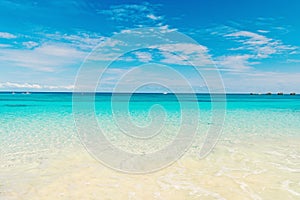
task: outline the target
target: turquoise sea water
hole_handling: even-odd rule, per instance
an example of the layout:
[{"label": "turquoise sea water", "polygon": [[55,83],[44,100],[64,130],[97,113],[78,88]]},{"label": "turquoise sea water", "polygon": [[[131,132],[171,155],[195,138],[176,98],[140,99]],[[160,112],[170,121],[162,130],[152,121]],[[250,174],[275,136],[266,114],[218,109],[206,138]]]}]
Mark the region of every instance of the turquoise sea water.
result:
[{"label": "turquoise sea water", "polygon": [[[62,146],[78,144],[78,138],[72,113],[72,93],[34,93],[30,94],[18,93],[14,94],[8,93],[0,93],[0,130],[1,158],[9,159],[11,153],[22,154],[25,158],[27,151],[34,154],[40,151],[59,151]],[[236,94],[228,94],[226,97],[226,111],[223,136],[234,135],[250,136],[257,135],[262,135],[274,137],[280,135],[300,135],[300,95],[258,95]],[[161,114],[165,114],[165,135],[171,135],[177,131],[180,125],[180,113],[181,109],[179,100],[186,105],[183,109],[188,109],[189,102],[194,104],[197,99],[200,110],[199,123],[200,127],[198,131],[201,135],[211,122],[211,102],[210,95],[206,94],[198,94],[196,99],[189,94],[181,94],[177,96],[172,94],[135,94],[131,96],[128,110],[130,114],[130,118],[126,115],[127,107],[118,110],[118,107],[112,114],[112,94],[106,93],[98,93],[95,99],[95,111],[99,124],[108,135],[113,139],[117,140],[117,136],[122,134],[118,127],[112,119],[114,114],[119,114],[120,118],[124,115],[124,120],[132,120],[135,125],[143,127],[151,122],[151,117],[157,117]],[[126,100],[129,94],[117,94],[114,100],[114,104],[120,104],[126,106]],[[158,105],[163,106],[164,110],[159,110],[152,112],[153,116],[148,115],[152,105]],[[166,142],[159,138],[158,141]],[[5,165],[5,161],[0,164]]]},{"label": "turquoise sea water", "polygon": [[[283,196],[290,195],[288,199],[297,199],[300,194],[297,186],[300,179],[300,152],[299,148],[300,128],[300,95],[264,95],[226,94],[226,114],[224,120],[223,129],[215,150],[206,158],[210,163],[212,159],[221,166],[212,173],[218,174],[227,173],[228,177],[234,171],[221,165],[227,162],[245,163],[239,170],[255,174],[257,169],[250,171],[254,165],[261,170],[271,170],[271,166],[275,166],[278,173],[283,175],[272,188],[280,187],[284,191]],[[29,94],[17,93],[0,93],[0,197],[14,197],[13,193],[27,187],[29,183],[25,170],[34,169],[38,171],[48,169],[50,161],[62,159],[63,161],[77,149],[83,149],[76,130],[72,111],[72,93],[33,93]],[[130,99],[128,115],[125,105],[128,94],[117,94],[114,98],[116,109],[113,114],[111,101],[112,95],[108,93],[96,94],[95,112],[98,123],[107,137],[121,149],[134,153],[154,152],[173,140],[180,127],[182,109],[187,109],[192,119],[195,110],[189,104],[198,105],[200,109],[199,123],[196,138],[188,154],[196,156],[199,151],[207,130],[212,123],[212,104],[209,94],[197,94],[197,100],[188,94],[181,94],[177,97],[172,94],[134,94]],[[118,115],[120,120],[131,120],[133,124],[144,129],[154,118],[163,116],[164,121],[162,135],[157,135],[145,143],[135,142],[127,139],[113,119],[114,114]],[[244,184],[251,186],[251,182],[242,182],[239,186],[241,190],[250,191]],[[252,188],[252,192],[256,195],[268,196],[273,194],[265,193]],[[273,164],[261,165],[253,163],[267,163],[268,159]],[[224,157],[223,147],[229,154]],[[71,168],[75,168],[80,165],[76,163]],[[194,172],[185,174],[195,176]],[[270,179],[271,175],[267,173],[266,177]],[[183,102],[186,107],[180,107]],[[158,104],[162,107],[154,107]]]}]

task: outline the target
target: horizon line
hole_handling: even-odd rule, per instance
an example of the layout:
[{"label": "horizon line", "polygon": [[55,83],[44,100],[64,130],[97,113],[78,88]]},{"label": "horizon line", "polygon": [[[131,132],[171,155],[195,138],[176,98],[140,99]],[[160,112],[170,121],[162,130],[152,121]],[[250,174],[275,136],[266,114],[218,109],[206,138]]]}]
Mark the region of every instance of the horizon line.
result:
[{"label": "horizon line", "polygon": [[265,93],[258,92],[230,92],[220,93],[214,92],[216,93],[202,92],[194,92],[196,93],[184,92],[173,93],[171,92],[106,92],[102,91],[92,92],[84,92],[64,91],[30,91],[26,90],[28,91],[0,91],[0,93],[8,93],[13,94],[13,93],[17,94],[36,93],[65,93],[72,94],[72,93],[76,94],[80,93],[91,94],[166,94],[164,95],[173,94],[239,94],[258,95],[291,95],[291,94],[295,95],[299,95],[300,93],[292,92],[263,92]]}]

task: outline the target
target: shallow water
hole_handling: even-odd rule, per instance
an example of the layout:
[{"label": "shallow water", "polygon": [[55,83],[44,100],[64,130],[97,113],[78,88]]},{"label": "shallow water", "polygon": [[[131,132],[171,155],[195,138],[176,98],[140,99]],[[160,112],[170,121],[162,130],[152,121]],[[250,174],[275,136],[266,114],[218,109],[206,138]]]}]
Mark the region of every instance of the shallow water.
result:
[{"label": "shallow water", "polygon": [[[208,129],[212,125],[210,95],[198,95],[197,99],[200,109],[199,125],[196,138],[186,154],[172,165],[156,172],[139,175],[135,175],[117,172],[103,165],[92,157],[81,144],[74,122],[72,111],[72,95],[68,93],[35,93],[28,95],[20,94],[0,93],[0,199],[300,199],[300,96],[232,95],[227,95],[226,114],[223,130],[216,146],[210,154],[203,159],[199,159],[198,155]],[[152,117],[156,117],[164,112],[166,117],[161,134],[154,137],[144,142],[138,142],[127,138],[112,119],[110,94],[97,94],[96,99],[95,109],[98,122],[106,136],[112,143],[125,151],[136,153],[154,152],[173,140],[180,127],[180,104],[173,95],[150,94],[140,94],[132,97],[130,105],[130,119],[140,127],[144,127],[152,121],[148,111],[155,104],[160,104],[165,110],[153,109]],[[193,98],[185,94],[181,100],[188,104],[194,102]],[[126,100],[123,93],[116,98],[120,104]],[[117,110],[122,118],[128,117],[121,111]],[[192,117],[194,113],[192,109],[188,111]]]}]

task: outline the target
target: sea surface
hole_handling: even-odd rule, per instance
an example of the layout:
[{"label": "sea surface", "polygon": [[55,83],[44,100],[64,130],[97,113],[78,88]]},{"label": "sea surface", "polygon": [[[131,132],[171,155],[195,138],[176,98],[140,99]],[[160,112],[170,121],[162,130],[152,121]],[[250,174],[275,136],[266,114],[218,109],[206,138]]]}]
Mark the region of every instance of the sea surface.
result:
[{"label": "sea surface", "polygon": [[[196,96],[188,94],[134,94],[128,98],[128,94],[97,93],[93,105],[97,122],[107,139],[115,146],[124,151],[141,155],[155,152],[164,148],[166,144],[171,144],[182,125],[182,113],[187,111],[190,122],[198,124],[192,143],[184,154],[172,164],[150,173],[134,174],[121,172],[103,164],[87,151],[75,125],[72,98],[72,93],[4,93],[0,94],[0,200],[17,199],[115,199],[237,199],[300,199],[300,95],[265,95],[227,94],[225,99],[215,99],[224,105],[224,123],[215,124],[213,103],[209,94],[197,94]],[[130,126],[121,127],[129,121],[141,130],[150,124],[158,118],[159,134],[154,134],[142,141],[131,136]],[[198,157],[205,140],[209,129],[213,125],[222,126],[221,133],[213,150],[203,158]],[[134,136],[141,137],[150,132],[147,130]],[[194,108],[195,104],[198,106],[199,116]]]}]

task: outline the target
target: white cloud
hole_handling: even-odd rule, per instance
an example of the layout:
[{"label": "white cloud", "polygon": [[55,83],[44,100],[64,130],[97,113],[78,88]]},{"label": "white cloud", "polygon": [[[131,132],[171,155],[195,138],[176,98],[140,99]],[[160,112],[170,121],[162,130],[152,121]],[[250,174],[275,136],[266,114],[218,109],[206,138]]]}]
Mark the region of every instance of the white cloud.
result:
[{"label": "white cloud", "polygon": [[134,52],[134,53],[139,60],[139,61],[144,62],[148,62],[152,60],[152,55],[150,53],[146,52]]},{"label": "white cloud", "polygon": [[238,31],[236,32],[224,35],[225,37],[230,38],[234,38],[234,40],[242,44],[243,46],[237,48],[233,48],[230,50],[246,50],[251,51],[251,54],[256,58],[267,58],[271,56],[272,55],[277,54],[288,53],[297,49],[298,47],[283,44],[282,41],[270,38],[267,37],[259,34],[247,31]]},{"label": "white cloud", "polygon": [[[129,34],[141,36],[145,35],[152,36],[157,36],[158,38],[158,33],[163,33],[161,34],[172,32],[178,30],[175,28],[171,28],[167,25],[162,25],[161,23],[158,27],[157,25],[156,28],[136,29],[124,29],[120,31],[119,32],[123,34]],[[118,32],[113,33],[116,34],[118,34]]]},{"label": "white cloud", "polygon": [[19,83],[6,82],[4,83],[0,83],[0,88],[22,88],[35,89],[39,89],[43,88],[38,84],[37,84],[21,83],[23,84]]},{"label": "white cloud", "polygon": [[179,43],[175,44],[164,44],[157,46],[160,50],[174,52],[179,52],[184,54],[185,55],[197,53],[204,53],[208,52],[208,48],[202,45],[190,43]]},{"label": "white cloud", "polygon": [[18,37],[16,35],[6,32],[0,32],[0,38],[8,39],[12,39]]},{"label": "white cloud", "polygon": [[[96,49],[93,53],[89,55],[89,60],[100,61],[111,61],[115,60],[130,61],[134,61],[134,57],[135,58],[142,62],[148,62],[153,59],[152,50],[149,52],[141,52],[139,51],[132,54],[120,57],[118,57],[124,53],[124,48],[127,52],[129,48],[134,49],[138,49],[142,47],[146,46],[151,49],[155,49],[159,50],[158,55],[160,54],[160,61],[164,63],[182,65],[188,65],[203,66],[208,64],[212,64],[210,57],[208,53],[208,48],[202,45],[193,43],[170,43],[171,41],[166,38],[160,38],[158,37],[162,35],[160,33],[172,31],[168,26],[164,26],[157,29],[146,29],[146,31],[137,29],[130,30],[126,29],[121,31],[121,34],[125,34],[125,39],[128,38],[130,39],[124,41],[116,40],[112,38],[106,39],[102,42],[98,49]],[[157,38],[159,39],[153,42],[158,44],[154,45],[148,44],[150,40],[145,40],[145,44],[140,42],[136,43],[135,37],[140,37],[140,35],[146,36],[150,38]],[[129,34],[127,38],[127,34]],[[157,57],[154,59],[158,59]]]},{"label": "white cloud", "polygon": [[120,33],[125,33],[129,34],[132,33],[132,30],[126,29],[122,30],[121,29]]},{"label": "white cloud", "polygon": [[25,47],[30,49],[34,47],[38,46],[38,43],[37,43],[33,41],[27,41],[29,42],[24,42],[22,43]]},{"label": "white cloud", "polygon": [[50,34],[46,34],[46,37],[50,39],[52,41],[60,42],[64,43],[68,43],[74,47],[74,48],[78,48],[84,50],[91,50],[94,48],[106,39],[108,39],[107,38],[95,33],[86,32],[82,33],[74,34],[65,34],[57,32],[58,33]]},{"label": "white cloud", "polygon": [[[251,66],[257,64],[260,59],[265,59],[277,54],[287,54],[291,53],[299,48],[297,47],[283,44],[283,42],[279,40],[266,37],[266,36],[257,33],[246,31],[236,31],[229,34],[225,34],[224,37],[229,38],[233,38],[237,42],[243,45],[228,49],[234,51],[238,51],[240,54],[234,55],[223,56],[216,58],[217,62],[221,69],[233,72],[243,71],[247,71],[253,68]],[[257,32],[263,33],[268,32],[260,30]]]},{"label": "white cloud", "polygon": [[128,21],[128,16],[130,19],[130,15],[139,14],[137,13],[142,13],[149,10],[146,5],[130,4],[121,4],[123,5],[118,5],[110,6],[110,9],[106,10],[99,10],[98,13],[101,14],[109,15],[111,18],[111,19],[119,21]]},{"label": "white cloud", "polygon": [[60,68],[60,69],[68,65],[76,64],[82,60],[86,54],[83,52],[62,43],[57,43],[53,44],[44,44],[36,48],[32,49],[0,49],[0,61],[5,64],[10,65],[21,67],[30,68],[39,71],[45,71],[52,72]]},{"label": "white cloud", "polygon": [[265,30],[257,30],[257,32],[262,33],[269,33],[269,31]]},{"label": "white cloud", "polygon": [[169,25],[160,25],[159,28],[162,33],[167,33],[175,31],[177,31],[177,29],[175,28],[170,28]]},{"label": "white cloud", "polygon": [[129,45],[123,41],[111,38],[105,38],[98,47],[94,49],[91,53],[88,58],[89,60],[100,61],[111,61],[125,59],[130,59],[127,57],[118,58],[125,52],[122,51],[123,47]]},{"label": "white cloud", "polygon": [[159,49],[164,57],[165,58],[160,61],[162,62],[172,64],[185,65],[189,65],[204,66],[212,63],[209,56],[208,52],[208,48],[202,45],[190,43],[178,43],[176,44],[166,44],[158,45],[150,47],[151,48],[155,48]]},{"label": "white cloud", "polygon": [[245,40],[242,39],[237,41],[244,43],[245,44],[255,45],[266,44],[271,40],[266,37],[252,32],[246,31],[240,31],[229,34],[226,34],[225,37],[229,37],[244,38],[249,38]]},{"label": "white cloud", "polygon": [[109,16],[110,19],[115,21],[118,22],[130,22],[136,26],[134,27],[139,27],[143,25],[157,25],[157,23],[161,23],[161,22],[163,18],[164,17],[156,15],[155,13],[160,5],[158,4],[152,4],[146,2],[139,4],[123,4],[110,6],[109,9],[103,10],[98,10],[97,13]]},{"label": "white cloud", "polygon": [[0,88],[9,89],[51,89],[49,90],[58,89],[63,89],[70,90],[74,88],[74,86],[72,85],[63,86],[47,85],[43,85],[32,83],[21,83],[7,82],[3,82],[5,83],[0,83]]},{"label": "white cloud", "polygon": [[[29,68],[33,69],[37,71],[43,71],[52,72],[57,70],[61,70],[67,66],[76,64],[79,66],[84,57],[93,49],[98,45],[104,41],[106,42],[105,44],[110,47],[114,47],[118,43],[106,37],[100,36],[99,34],[88,32],[80,32],[77,34],[65,34],[58,32],[50,34],[38,33],[37,34],[41,41],[22,41],[23,48],[11,48],[15,45],[9,44],[0,44],[0,61],[6,66],[22,67]],[[9,37],[11,38],[16,37],[11,34],[0,32],[0,37]]]},{"label": "white cloud", "polygon": [[154,20],[158,20],[162,17],[159,16],[156,16],[153,14],[149,14],[146,16],[150,19]]},{"label": "white cloud", "polygon": [[188,62],[188,58],[185,56],[172,53],[168,51],[162,51],[161,54],[163,55],[164,59],[161,60],[161,62],[170,64],[183,65],[192,65],[190,64],[192,63]]},{"label": "white cloud", "polygon": [[216,64],[218,65],[221,70],[226,71],[237,72],[246,71],[251,69],[251,64],[248,60],[253,56],[250,55],[235,55],[231,56],[224,56],[217,58]]},{"label": "white cloud", "polygon": [[42,86],[43,88],[52,90],[59,89],[73,90],[74,89],[74,85],[59,86],[47,85]]}]

